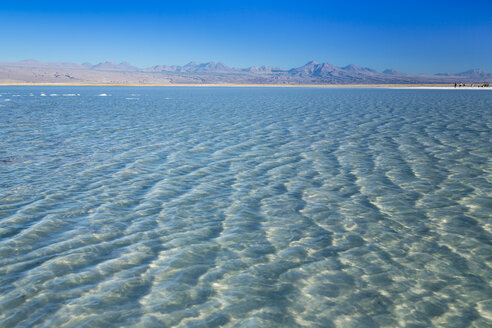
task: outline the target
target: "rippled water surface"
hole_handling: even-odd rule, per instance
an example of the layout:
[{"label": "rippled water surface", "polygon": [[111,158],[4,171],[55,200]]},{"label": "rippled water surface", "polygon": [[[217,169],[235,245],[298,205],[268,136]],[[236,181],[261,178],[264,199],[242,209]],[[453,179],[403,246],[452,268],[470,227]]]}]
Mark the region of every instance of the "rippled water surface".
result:
[{"label": "rippled water surface", "polygon": [[231,88],[29,87],[0,87],[0,327],[218,327],[492,327],[492,91],[438,90]]}]

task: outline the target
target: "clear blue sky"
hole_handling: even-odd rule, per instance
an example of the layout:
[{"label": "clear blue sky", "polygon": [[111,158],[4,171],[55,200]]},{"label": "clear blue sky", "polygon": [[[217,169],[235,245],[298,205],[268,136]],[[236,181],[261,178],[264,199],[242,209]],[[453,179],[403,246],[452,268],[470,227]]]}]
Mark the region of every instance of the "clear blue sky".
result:
[{"label": "clear blue sky", "polygon": [[230,66],[241,67],[264,64],[286,68],[301,66],[311,59],[343,66],[351,63],[380,70],[391,68],[410,73],[460,72],[472,68],[481,68],[492,73],[492,0],[434,1],[376,1],[345,0],[341,1],[233,1],[133,1],[44,1],[0,0],[0,28],[1,34],[0,61],[15,61],[25,59],[35,59],[43,61],[99,62],[108,60],[127,61],[136,66],[143,67],[159,64],[185,64],[190,61],[220,61]]}]

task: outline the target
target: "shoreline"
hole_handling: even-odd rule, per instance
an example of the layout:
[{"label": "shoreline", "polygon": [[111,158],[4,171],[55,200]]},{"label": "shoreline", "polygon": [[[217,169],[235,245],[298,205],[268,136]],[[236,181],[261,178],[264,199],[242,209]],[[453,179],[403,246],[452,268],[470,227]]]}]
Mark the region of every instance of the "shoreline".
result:
[{"label": "shoreline", "polygon": [[0,83],[0,86],[103,86],[116,87],[120,86],[143,87],[253,87],[294,88],[371,88],[420,89],[424,89],[475,90],[492,90],[492,87],[467,86],[463,87],[454,87],[454,84],[144,84],[122,83]]}]

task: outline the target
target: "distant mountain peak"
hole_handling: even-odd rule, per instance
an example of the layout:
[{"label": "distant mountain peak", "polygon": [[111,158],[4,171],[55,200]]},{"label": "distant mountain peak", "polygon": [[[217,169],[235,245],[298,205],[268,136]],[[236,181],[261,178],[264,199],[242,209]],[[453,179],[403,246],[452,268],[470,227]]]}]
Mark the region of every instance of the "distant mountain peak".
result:
[{"label": "distant mountain peak", "polygon": [[362,67],[354,64],[350,64],[342,68],[342,70],[354,73],[361,74],[371,74],[378,73],[378,72],[372,69],[366,67]]},{"label": "distant mountain peak", "polygon": [[135,71],[139,70],[138,68],[131,65],[127,62],[122,62],[119,64],[114,63],[116,62],[110,61],[105,61],[92,66],[92,69],[99,70],[107,70],[128,71]]},{"label": "distant mountain peak", "polygon": [[471,69],[467,71],[461,73],[455,74],[458,76],[463,76],[475,78],[490,78],[492,75],[492,74],[485,71],[481,69],[477,68],[473,69]]},{"label": "distant mountain peak", "polygon": [[382,73],[390,75],[401,75],[405,73],[402,73],[394,69],[387,69],[382,72]]},{"label": "distant mountain peak", "polygon": [[295,76],[307,77],[308,76],[315,76],[317,77],[329,75],[334,72],[339,70],[339,68],[329,63],[322,63],[320,64],[313,60],[303,66],[289,70],[289,73]]},{"label": "distant mountain peak", "polygon": [[216,62],[212,61],[210,62],[202,63],[198,64],[195,62],[191,62],[183,66],[181,69],[186,72],[204,73],[221,72],[230,72],[235,70],[231,68],[224,64],[220,62]]},{"label": "distant mountain peak", "polygon": [[320,64],[314,60],[312,60],[310,61],[303,66],[312,66]]},{"label": "distant mountain peak", "polygon": [[347,70],[358,70],[363,68],[354,64],[350,64],[344,67],[342,67],[342,69]]},{"label": "distant mountain peak", "polygon": [[469,78],[474,79],[478,82],[485,79],[485,80],[490,81],[491,78],[492,80],[492,73],[490,73],[479,68],[475,68],[463,72],[457,73],[439,73],[435,74],[435,76],[446,77],[452,77]]}]

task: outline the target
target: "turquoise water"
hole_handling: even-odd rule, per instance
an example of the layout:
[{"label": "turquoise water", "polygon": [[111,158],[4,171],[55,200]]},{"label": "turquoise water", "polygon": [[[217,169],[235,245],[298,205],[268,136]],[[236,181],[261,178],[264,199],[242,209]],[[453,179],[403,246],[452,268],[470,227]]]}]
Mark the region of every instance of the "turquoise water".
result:
[{"label": "turquoise water", "polygon": [[0,87],[0,327],[8,327],[420,327],[492,327],[492,92],[465,90],[411,90],[363,89],[50,87]]}]

